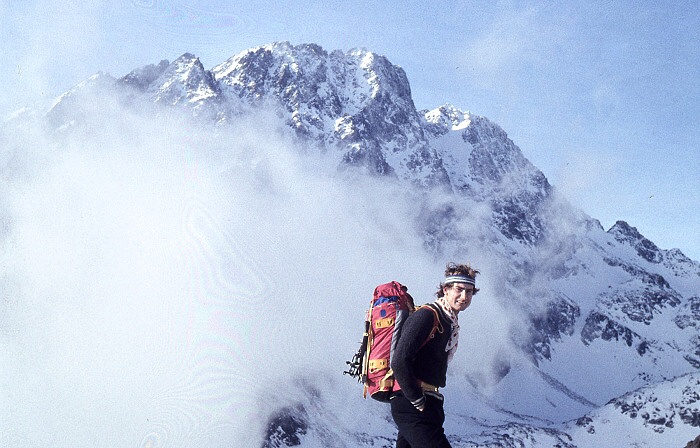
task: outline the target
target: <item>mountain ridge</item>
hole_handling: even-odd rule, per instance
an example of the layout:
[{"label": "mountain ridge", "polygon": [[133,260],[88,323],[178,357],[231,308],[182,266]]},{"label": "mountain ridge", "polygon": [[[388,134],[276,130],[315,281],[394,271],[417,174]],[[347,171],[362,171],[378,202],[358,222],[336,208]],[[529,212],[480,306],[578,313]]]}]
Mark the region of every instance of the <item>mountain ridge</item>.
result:
[{"label": "mountain ridge", "polygon": [[[570,426],[555,427],[557,414],[570,420],[575,417],[564,411],[570,399],[572,414],[585,406],[617,399],[615,409],[625,409],[633,391],[663,386],[700,368],[700,338],[696,335],[700,314],[700,264],[676,249],[662,250],[626,222],[619,221],[606,232],[596,220],[571,207],[498,124],[447,103],[430,110],[416,111],[406,73],[386,58],[363,49],[327,52],[315,44],[296,45],[282,41],[245,50],[207,71],[196,56],[187,52],[171,63],[166,60],[139,68],[118,79],[99,73],[57,100],[47,115],[54,128],[67,133],[84,116],[74,102],[79,95],[100,96],[100,89],[116,89],[125,102],[143,101],[165,107],[181,108],[217,126],[225,126],[259,107],[271,108],[298,142],[331,155],[340,171],[357,170],[377,177],[393,179],[430,199],[417,204],[416,225],[424,236],[425,249],[438,258],[453,256],[468,246],[494,254],[502,260],[502,282],[495,291],[503,303],[527,318],[513,329],[512,339],[523,352],[504,356],[493,368],[503,399],[519,394],[504,378],[517,376],[534,384],[548,383],[551,387],[531,402],[501,403],[503,414],[531,416],[555,401],[558,407],[537,416],[553,422],[553,428],[534,428],[524,420],[511,422],[506,433],[530,440],[530,445],[507,445],[503,435],[483,429],[489,426],[470,425],[468,431],[484,430],[485,438],[473,443],[470,433],[452,435],[458,446],[535,446],[535,435],[542,434],[567,446],[586,446],[589,429],[600,425],[594,415],[577,429]],[[302,406],[270,416],[271,427],[265,447],[299,445],[313,430],[314,422]],[[675,428],[698,428],[696,399],[690,390],[675,400],[685,400],[687,418],[673,419]],[[634,395],[639,410],[653,402],[651,395]],[[644,428],[657,433],[659,417],[649,417]],[[536,374],[521,366],[520,354],[533,364]],[[475,388],[485,387],[470,371],[466,374]],[[615,363],[630,367],[630,372],[615,371]],[[437,190],[442,201],[432,201]],[[279,429],[274,423],[281,414]]]}]

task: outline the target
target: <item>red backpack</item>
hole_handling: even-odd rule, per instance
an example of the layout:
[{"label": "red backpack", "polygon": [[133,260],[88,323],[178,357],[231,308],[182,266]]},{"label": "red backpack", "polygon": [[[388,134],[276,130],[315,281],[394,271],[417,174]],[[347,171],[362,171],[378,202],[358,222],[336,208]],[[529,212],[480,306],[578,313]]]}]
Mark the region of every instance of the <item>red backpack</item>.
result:
[{"label": "red backpack", "polygon": [[[357,378],[359,382],[364,384],[364,397],[368,393],[373,398],[379,401],[388,402],[392,392],[400,390],[400,386],[393,377],[393,372],[390,367],[391,355],[401,334],[402,326],[408,316],[416,310],[413,299],[407,292],[407,288],[396,281],[392,281],[376,287],[366,315],[364,336],[360,348],[351,361],[346,362],[350,367],[345,373]],[[432,338],[439,325],[437,314],[435,314],[435,325],[427,341]]]}]

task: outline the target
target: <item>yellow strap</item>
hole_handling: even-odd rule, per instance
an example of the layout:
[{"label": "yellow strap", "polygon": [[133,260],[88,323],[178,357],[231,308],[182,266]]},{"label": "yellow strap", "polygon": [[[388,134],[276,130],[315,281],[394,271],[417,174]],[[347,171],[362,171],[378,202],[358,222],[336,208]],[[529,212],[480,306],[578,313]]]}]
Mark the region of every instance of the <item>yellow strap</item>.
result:
[{"label": "yellow strap", "polygon": [[383,378],[383,379],[379,381],[379,390],[382,391],[389,391],[393,389],[394,382],[394,378]]},{"label": "yellow strap", "polygon": [[390,369],[388,371],[382,379],[378,381],[379,390],[382,391],[389,391],[393,389],[394,382],[393,375],[393,371],[394,370]]},{"label": "yellow strap", "polygon": [[[366,378],[368,371],[369,365],[370,348],[372,347],[373,341],[373,332],[369,331],[367,335],[368,337],[367,344],[362,364],[362,378]],[[371,307],[367,314],[369,315],[371,312]]]},{"label": "yellow strap", "polygon": [[378,371],[389,367],[389,360],[387,359],[372,359],[374,360],[369,360],[369,371],[373,373]]},{"label": "yellow strap", "polygon": [[[372,347],[373,339],[373,332],[369,331],[367,335],[368,337],[367,345],[366,350],[364,354],[362,365],[362,378],[364,383],[363,392],[363,398],[366,399],[367,392],[368,388],[367,378],[369,369],[369,365],[370,348]],[[372,302],[370,302],[370,307],[366,314],[366,319],[369,323],[371,317],[372,309]]]},{"label": "yellow strap", "polygon": [[394,325],[395,320],[392,316],[388,318],[380,319],[376,321],[375,322],[375,328],[377,329],[389,327]]}]

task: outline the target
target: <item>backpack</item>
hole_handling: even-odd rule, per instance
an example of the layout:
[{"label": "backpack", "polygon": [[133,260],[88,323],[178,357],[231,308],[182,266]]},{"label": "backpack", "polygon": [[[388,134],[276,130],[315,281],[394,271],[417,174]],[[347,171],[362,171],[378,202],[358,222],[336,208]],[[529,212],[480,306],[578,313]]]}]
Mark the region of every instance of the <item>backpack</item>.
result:
[{"label": "backpack", "polygon": [[[350,367],[344,373],[356,378],[364,387],[363,395],[366,399],[367,394],[379,401],[388,402],[392,393],[400,390],[400,385],[393,379],[393,372],[390,367],[391,356],[401,334],[402,326],[408,316],[416,310],[413,299],[407,292],[407,288],[398,282],[393,281],[376,287],[365,320],[365,329],[362,342],[358,351],[351,360],[345,363]],[[433,311],[435,319],[433,329],[423,345],[431,339],[439,328],[439,319],[434,308],[427,306]]]}]

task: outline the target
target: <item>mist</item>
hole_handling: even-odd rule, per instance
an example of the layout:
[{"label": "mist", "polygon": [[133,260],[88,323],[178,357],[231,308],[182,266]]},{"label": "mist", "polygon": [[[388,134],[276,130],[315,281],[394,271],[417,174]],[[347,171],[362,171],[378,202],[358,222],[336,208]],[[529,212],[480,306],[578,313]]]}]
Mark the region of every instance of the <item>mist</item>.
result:
[{"label": "mist", "polygon": [[[58,131],[46,131],[40,120],[28,119],[2,125],[1,223],[0,380],[0,446],[175,446],[200,447],[260,446],[271,413],[316,396],[315,406],[332,406],[335,417],[352,419],[352,399],[371,412],[387,413],[386,408],[361,402],[361,387],[340,373],[361,339],[362,322],[374,285],[391,280],[405,282],[420,303],[431,301],[446,261],[430,256],[415,229],[416,197],[392,181],[337,171],[336,154],[319,155],[293,145],[276,126],[274,117],[262,113],[226,127],[205,126],[177,112],[139,113],[107,101],[82,105],[86,121]],[[377,431],[393,431],[389,423]]]}]

